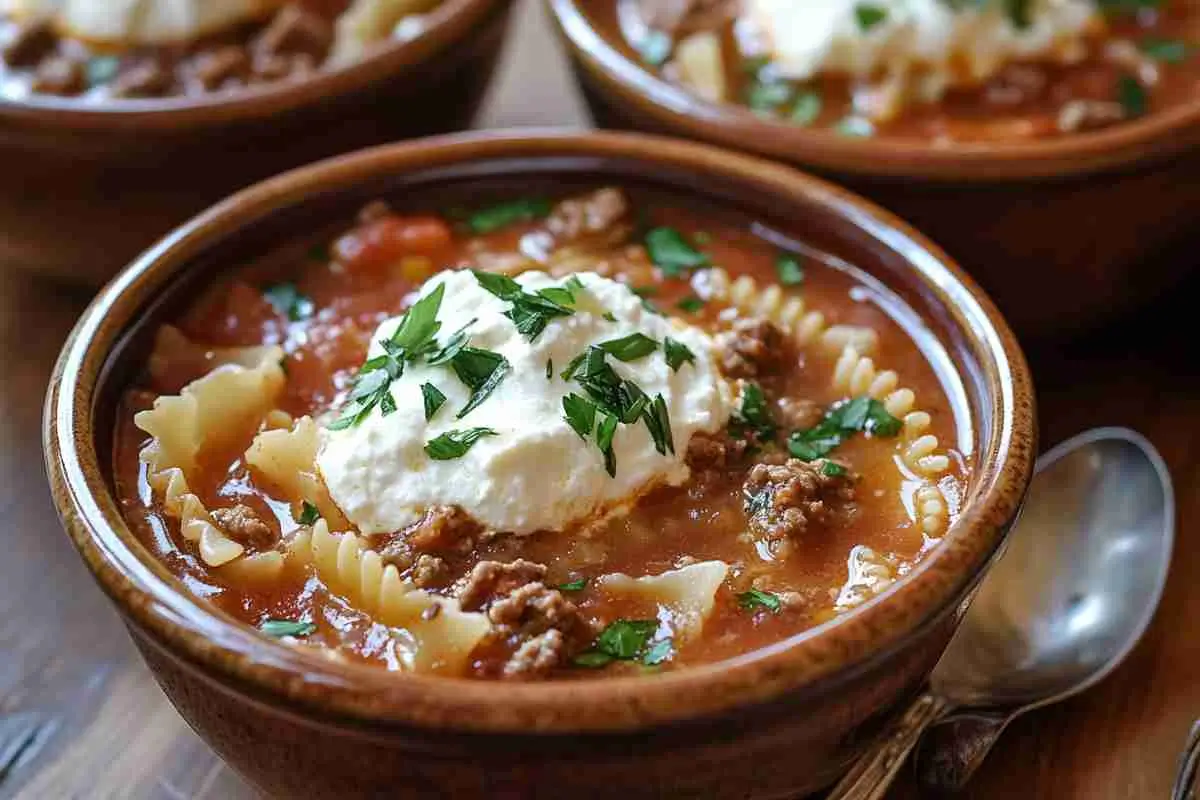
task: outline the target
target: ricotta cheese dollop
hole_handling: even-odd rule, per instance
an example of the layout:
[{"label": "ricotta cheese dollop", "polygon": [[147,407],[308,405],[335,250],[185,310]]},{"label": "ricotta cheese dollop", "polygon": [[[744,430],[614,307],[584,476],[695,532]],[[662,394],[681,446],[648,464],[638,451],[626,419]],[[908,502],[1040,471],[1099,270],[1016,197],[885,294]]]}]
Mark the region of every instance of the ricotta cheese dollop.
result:
[{"label": "ricotta cheese dollop", "polygon": [[1015,17],[1014,4],[995,0],[958,4],[937,0],[825,0],[821,2],[798,2],[794,0],[748,0],[738,26],[743,48],[767,55],[781,77],[806,81],[820,74],[847,75],[861,80],[921,73],[926,80],[926,94],[935,95],[949,86],[974,84],[987,80],[1013,61],[1034,59],[1067,61],[1079,58],[1085,38],[1103,29],[1103,19],[1095,0],[1030,0]]},{"label": "ricotta cheese dollop", "polygon": [[[513,304],[485,289],[471,271],[443,271],[423,285],[417,301],[443,287],[437,341],[440,346],[462,328],[469,336],[468,346],[504,356],[510,368],[492,393],[460,419],[473,393],[450,366],[411,361],[387,388],[396,408],[385,415],[377,407],[356,425],[323,431],[317,463],[333,500],[362,533],[385,533],[405,529],[433,506],[458,506],[489,528],[520,534],[561,529],[594,515],[619,509],[656,485],[684,483],[691,474],[683,459],[692,434],[722,429],[730,418],[733,390],[716,369],[714,341],[705,331],[650,311],[627,286],[593,273],[579,273],[572,284],[542,272],[526,272],[515,279],[525,293],[574,285],[573,314],[553,317],[532,342],[505,313]],[[660,453],[646,423],[619,424],[611,441],[616,474],[610,474],[594,433],[583,438],[565,419],[563,397],[587,394],[576,379],[564,379],[563,372],[590,347],[638,334],[658,343],[651,353],[625,361],[608,354],[606,361],[621,379],[631,380],[651,399],[663,396],[675,452]],[[442,460],[432,458],[426,446],[442,435],[480,428],[491,429],[460,455]],[[395,317],[379,325],[367,359],[381,356],[403,317]],[[694,360],[669,365],[663,345],[667,337],[688,349]],[[446,397],[444,403],[426,420],[426,383]]]}]

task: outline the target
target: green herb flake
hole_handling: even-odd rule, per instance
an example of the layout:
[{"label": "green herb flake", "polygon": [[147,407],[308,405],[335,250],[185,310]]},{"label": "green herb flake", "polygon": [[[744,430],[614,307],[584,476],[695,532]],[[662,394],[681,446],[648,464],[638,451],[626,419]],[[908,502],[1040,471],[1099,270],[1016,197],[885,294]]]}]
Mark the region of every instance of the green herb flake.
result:
[{"label": "green herb flake", "polygon": [[274,638],[292,637],[297,638],[303,638],[309,636],[317,630],[317,626],[311,622],[276,619],[265,619],[259,626],[259,630],[263,633]]},{"label": "green herb flake", "polygon": [[695,296],[689,296],[679,300],[676,304],[676,308],[689,313],[696,313],[705,307],[705,300]]},{"label": "green herb flake", "polygon": [[595,427],[596,405],[589,400],[572,393],[565,396],[562,401],[564,412],[564,418],[580,437],[585,440],[590,436]]},{"label": "green herb flake", "polygon": [[609,322],[617,322],[615,315],[610,312],[605,312],[601,315],[603,319]]},{"label": "green herb flake", "polygon": [[554,371],[553,360],[552,358],[548,358],[546,362],[545,371],[545,377],[547,381],[552,380]]},{"label": "green herb flake", "polygon": [[466,454],[479,439],[488,436],[497,436],[497,432],[489,428],[479,427],[463,430],[452,430],[445,433],[428,442],[425,446],[425,451],[430,458],[436,460],[451,460],[459,458]]},{"label": "green herb flake", "polygon": [[1032,24],[1032,0],[1004,0],[1005,10],[1013,26],[1019,30],[1028,30]]},{"label": "green herb flake", "polygon": [[478,235],[490,233],[519,222],[525,222],[546,217],[550,212],[552,207],[550,202],[543,198],[526,198],[502,203],[476,211],[467,217],[467,224],[471,232]]},{"label": "green herb flake", "polygon": [[803,461],[815,461],[824,457],[839,446],[850,436],[859,432],[874,436],[888,438],[898,435],[902,428],[902,422],[889,413],[880,401],[863,395],[851,400],[840,403],[830,409],[821,423],[811,429],[793,432],[788,441],[789,453]]},{"label": "green herb flake", "polygon": [[814,90],[807,90],[799,93],[793,103],[789,116],[790,121],[801,126],[809,126],[816,122],[820,116],[823,106],[821,94]]},{"label": "green herb flake", "polygon": [[672,50],[672,38],[667,33],[657,30],[650,30],[639,40],[637,48],[642,61],[651,66],[659,66],[665,63],[669,57]]},{"label": "green herb flake", "polygon": [[86,65],[86,77],[89,88],[106,84],[114,80],[120,68],[120,59],[115,56],[96,56],[89,59]]},{"label": "green herb flake", "polygon": [[635,287],[628,287],[631,292],[640,298],[645,298],[657,295],[658,291],[656,287],[650,286],[637,286]]},{"label": "green herb flake", "polygon": [[[490,293],[510,303],[512,307],[504,313],[515,325],[518,331],[531,342],[537,338],[552,318],[568,316],[574,313],[573,305],[575,296],[572,286],[582,289],[582,284],[577,281],[573,285],[570,280],[565,287],[552,287],[535,294],[528,293],[513,279],[498,274],[472,270],[473,275],[482,287]],[[554,297],[566,300],[566,304],[555,301]]]},{"label": "green herb flake", "polygon": [[850,116],[841,120],[835,127],[835,131],[840,135],[851,138],[869,138],[873,136],[875,132],[874,126],[870,121],[865,118],[856,116]]},{"label": "green herb flake", "polygon": [[618,659],[632,659],[642,654],[659,625],[657,620],[648,619],[642,620],[631,620],[619,619],[605,628],[596,640],[595,649]]},{"label": "green herb flake", "polygon": [[855,15],[859,28],[865,32],[884,22],[888,17],[888,10],[884,7],[870,3],[858,3],[855,7]]},{"label": "green herb flake", "polygon": [[657,666],[671,659],[674,654],[674,649],[672,640],[668,638],[656,641],[649,646],[641,657],[641,661],[644,665],[651,666]]},{"label": "green herb flake", "polygon": [[423,399],[424,413],[426,421],[430,420],[442,406],[446,401],[446,396],[430,382],[426,382],[421,385],[421,390]]},{"label": "green herb flake", "polygon": [[791,86],[782,82],[764,82],[755,81],[749,87],[746,93],[746,105],[751,109],[757,112],[771,112],[790,101],[793,93]]},{"label": "green herb flake", "polygon": [[667,277],[677,277],[687,270],[692,270],[711,265],[709,257],[693,248],[678,230],[668,227],[656,227],[646,233],[645,244],[650,259]]},{"label": "green herb flake", "polygon": [[739,607],[746,610],[754,610],[758,608],[764,608],[774,613],[781,611],[782,603],[777,595],[756,589],[751,589],[736,596]]},{"label": "green herb flake", "polygon": [[320,518],[320,512],[317,506],[306,500],[302,502],[301,513],[297,520],[300,525],[310,526],[315,524]]},{"label": "green herb flake", "polygon": [[605,666],[615,660],[611,655],[597,651],[587,651],[575,657],[572,662],[576,666],[587,668],[600,668]]},{"label": "green herb flake", "polygon": [[263,292],[264,297],[278,313],[284,314],[290,321],[301,321],[312,316],[315,310],[315,305],[311,299],[299,292],[294,283],[284,282],[267,288]]},{"label": "green herb flake", "polygon": [[605,414],[596,432],[597,445],[603,455],[606,470],[611,478],[616,476],[616,458],[612,443],[619,420],[616,416]]},{"label": "green herb flake", "polygon": [[1118,82],[1117,89],[1117,99],[1127,118],[1134,118],[1144,116],[1148,109],[1148,98],[1146,90],[1135,77],[1128,75],[1122,75]]},{"label": "green herb flake", "polygon": [[450,366],[461,381],[471,389],[471,394],[466,405],[457,413],[456,418],[461,419],[481,404],[498,386],[511,370],[510,362],[503,356],[495,352],[473,347],[463,347],[450,362]]},{"label": "green herb flake", "polygon": [[1158,38],[1148,38],[1141,41],[1139,45],[1142,52],[1149,57],[1158,61],[1171,64],[1177,64],[1182,63],[1190,57],[1193,51],[1193,47],[1186,42],[1178,40]]},{"label": "green herb flake", "polygon": [[778,279],[781,284],[787,286],[796,286],[802,284],[805,277],[805,273],[798,256],[788,253],[780,253],[775,260],[775,268]]},{"label": "green herb flake", "polygon": [[597,347],[623,362],[629,362],[643,358],[654,352],[658,347],[658,341],[643,334],[635,332],[624,337],[599,343]]},{"label": "green herb flake", "polygon": [[573,592],[582,591],[586,586],[588,582],[587,578],[581,578],[563,583],[557,586],[560,591]]},{"label": "green herb flake", "polygon": [[665,337],[664,342],[664,355],[666,362],[672,371],[676,372],[681,368],[684,363],[695,363],[695,354],[685,345],[669,337]]},{"label": "green herb flake", "polygon": [[777,429],[769,404],[760,386],[754,383],[745,383],[742,390],[741,406],[733,415],[731,427],[735,435],[743,435],[750,431],[759,439],[765,441],[773,439]]}]

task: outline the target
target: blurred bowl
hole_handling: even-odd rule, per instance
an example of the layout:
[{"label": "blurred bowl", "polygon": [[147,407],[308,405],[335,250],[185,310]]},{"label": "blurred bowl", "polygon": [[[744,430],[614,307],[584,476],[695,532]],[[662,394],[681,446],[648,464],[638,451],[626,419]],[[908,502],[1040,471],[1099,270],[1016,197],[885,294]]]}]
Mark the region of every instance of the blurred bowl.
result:
[{"label": "blurred bowl", "polygon": [[567,47],[576,77],[597,122],[603,126],[672,134],[737,148],[805,167],[860,192],[907,219],[958,259],[984,286],[1019,334],[1037,338],[1057,337],[1095,325],[1161,292],[1191,267],[1185,256],[1200,240],[1200,204],[1196,204],[1194,187],[1200,182],[1200,101],[1103,130],[998,147],[981,144],[941,148],[912,139],[856,138],[761,117],[739,105],[709,103],[648,71],[622,37],[613,10],[618,0],[546,0]]},{"label": "blurred bowl", "polygon": [[78,283],[100,285],[148,245],[187,218],[231,192],[276,173],[324,157],[373,144],[468,127],[483,98],[500,53],[512,0],[446,0],[427,16],[426,28],[414,39],[383,44],[356,63],[301,79],[227,93],[180,98],[115,100],[95,104],[37,94],[18,101],[0,100],[0,224],[0,271],[15,268]]}]

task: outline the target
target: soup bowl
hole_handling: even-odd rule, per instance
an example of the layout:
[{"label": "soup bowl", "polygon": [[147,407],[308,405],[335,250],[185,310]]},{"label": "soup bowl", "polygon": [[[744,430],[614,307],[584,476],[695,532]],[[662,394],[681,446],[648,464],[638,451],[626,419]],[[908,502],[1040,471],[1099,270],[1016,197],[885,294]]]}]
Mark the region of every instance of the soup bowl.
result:
[{"label": "soup bowl", "polygon": [[[175,707],[213,748],[257,788],[278,796],[600,796],[618,793],[637,796],[782,797],[818,790],[845,769],[896,705],[919,688],[948,641],[972,591],[1017,514],[1030,478],[1037,446],[1031,377],[1012,334],[983,292],[937,248],[890,214],[844,191],[779,165],[690,143],[641,135],[550,131],[451,136],[368,150],[283,175],[244,191],[194,219],[149,250],[102,290],[68,339],[50,385],[45,421],[47,465],[57,509],[80,554],[124,618],[134,641]],[[854,263],[904,299],[962,383],[963,448],[973,465],[958,514],[938,545],[910,572],[873,600],[811,630],[741,656],[660,674],[514,684],[393,672],[359,663],[341,663],[267,639],[188,591],[125,523],[114,487],[113,446],[116,404],[149,352],[154,327],[229,266],[334,214],[345,215],[375,196],[501,178],[509,182],[593,180],[644,184],[679,192],[801,232],[806,240]]]},{"label": "soup bowl", "polygon": [[575,75],[597,122],[603,126],[683,136],[739,149],[804,167],[852,188],[902,216],[944,248],[978,279],[1022,337],[1058,338],[1095,325],[1158,294],[1189,268],[1186,254],[1196,243],[1198,213],[1187,192],[1200,176],[1200,101],[1193,100],[1102,130],[1000,145],[965,142],[943,147],[923,139],[882,136],[862,138],[766,118],[736,104],[708,102],[651,72],[624,39],[614,12],[616,1],[547,0],[570,56]]},{"label": "soup bowl", "polygon": [[323,157],[391,140],[467,128],[479,106],[500,54],[511,0],[447,0],[427,15],[422,31],[413,38],[381,44],[353,63],[292,80],[225,92],[175,98],[82,100],[32,94],[19,100],[0,99],[0,167],[8,178],[0,192],[0,215],[7,232],[0,246],[0,265],[97,286],[173,226],[232,192],[271,175]]}]

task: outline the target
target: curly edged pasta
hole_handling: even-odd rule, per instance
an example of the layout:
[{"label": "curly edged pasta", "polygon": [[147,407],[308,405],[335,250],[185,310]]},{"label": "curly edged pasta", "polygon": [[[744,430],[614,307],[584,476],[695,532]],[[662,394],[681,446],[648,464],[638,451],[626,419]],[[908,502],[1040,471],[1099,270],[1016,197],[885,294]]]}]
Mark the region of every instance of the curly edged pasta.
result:
[{"label": "curly edged pasta", "polygon": [[352,532],[332,533],[326,520],[320,519],[309,529],[301,529],[288,543],[288,559],[297,565],[312,570],[328,590],[381,624],[406,631],[407,638],[401,654],[406,668],[423,672],[461,673],[467,666],[471,652],[492,628],[485,614],[462,611],[456,600],[431,594],[402,579],[395,566],[386,564],[379,553],[368,548],[362,539]]},{"label": "curly edged pasta", "polygon": [[202,376],[219,367],[230,365],[253,369],[267,361],[279,362],[283,355],[283,350],[275,345],[266,345],[235,347],[214,347],[193,341],[174,325],[163,325],[157,330],[153,349],[147,365],[151,377],[156,385],[167,386],[178,383],[177,375],[187,375],[189,380]]},{"label": "curly edged pasta", "polygon": [[656,575],[635,578],[619,573],[608,574],[599,580],[599,584],[607,593],[628,596],[653,603],[660,612],[665,611],[671,620],[676,635],[686,638],[699,635],[714,606],[716,593],[726,579],[730,567],[725,562],[713,560],[695,563]]},{"label": "curly edged pasta", "polygon": [[330,497],[316,467],[316,458],[319,445],[319,429],[312,417],[304,416],[297,420],[278,420],[289,424],[259,432],[243,456],[247,465],[282,497],[292,503],[294,512],[303,502],[310,502],[318,509],[322,517],[335,527],[344,528],[350,525]]}]

